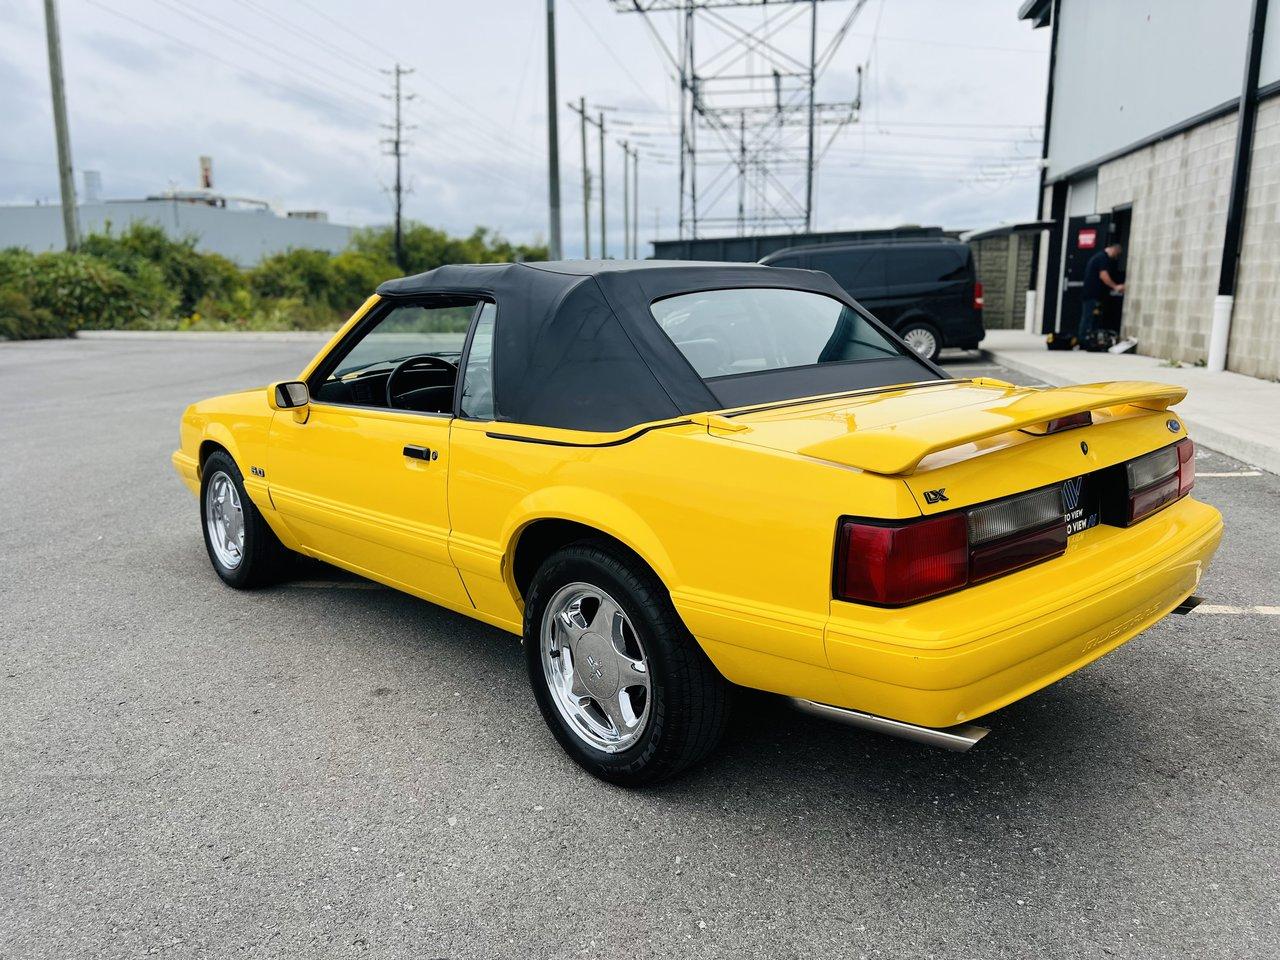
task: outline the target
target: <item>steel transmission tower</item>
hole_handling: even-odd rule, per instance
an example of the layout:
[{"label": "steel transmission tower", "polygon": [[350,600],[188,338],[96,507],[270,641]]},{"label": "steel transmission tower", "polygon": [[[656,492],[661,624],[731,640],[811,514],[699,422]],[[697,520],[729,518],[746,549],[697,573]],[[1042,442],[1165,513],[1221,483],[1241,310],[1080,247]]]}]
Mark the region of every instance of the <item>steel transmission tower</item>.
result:
[{"label": "steel transmission tower", "polygon": [[[701,230],[736,229],[739,235],[767,231],[812,230],[814,221],[814,182],[823,155],[843,128],[859,119],[862,67],[850,81],[849,99],[819,103],[815,89],[868,0],[608,0],[617,12],[640,14],[659,45],[679,87],[679,237],[698,237]],[[819,45],[819,5],[845,7],[832,35]]]}]

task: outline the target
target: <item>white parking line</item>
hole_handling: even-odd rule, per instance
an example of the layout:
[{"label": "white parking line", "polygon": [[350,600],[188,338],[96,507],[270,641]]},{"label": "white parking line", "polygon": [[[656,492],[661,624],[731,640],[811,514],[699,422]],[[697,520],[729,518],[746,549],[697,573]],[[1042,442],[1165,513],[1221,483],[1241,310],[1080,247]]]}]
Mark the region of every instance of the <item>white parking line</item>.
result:
[{"label": "white parking line", "polygon": [[1236,472],[1197,472],[1197,477],[1214,478],[1237,477],[1255,477],[1263,475],[1261,471],[1240,471]]},{"label": "white parking line", "polygon": [[367,581],[333,581],[312,580],[308,581],[295,581],[292,585],[298,587],[313,589],[341,589],[364,590],[377,590],[384,589],[383,585]]},{"label": "white parking line", "polygon": [[1243,615],[1250,614],[1273,615],[1280,615],[1280,606],[1268,606],[1264,605],[1250,606],[1238,606],[1206,604],[1202,604],[1194,608],[1193,613],[1200,613],[1226,615]]}]

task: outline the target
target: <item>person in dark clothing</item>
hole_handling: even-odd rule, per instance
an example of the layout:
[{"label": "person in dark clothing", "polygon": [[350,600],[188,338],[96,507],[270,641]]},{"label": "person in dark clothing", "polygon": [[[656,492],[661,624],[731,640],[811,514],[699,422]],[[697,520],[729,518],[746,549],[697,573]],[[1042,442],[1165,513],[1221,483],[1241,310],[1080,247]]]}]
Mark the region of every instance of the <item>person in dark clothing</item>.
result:
[{"label": "person in dark clothing", "polygon": [[1119,274],[1118,260],[1123,248],[1118,242],[1112,242],[1092,257],[1086,264],[1082,293],[1082,310],[1077,333],[1077,341],[1083,344],[1096,327],[1102,313],[1102,303],[1109,291],[1123,292],[1124,285],[1115,279]]}]

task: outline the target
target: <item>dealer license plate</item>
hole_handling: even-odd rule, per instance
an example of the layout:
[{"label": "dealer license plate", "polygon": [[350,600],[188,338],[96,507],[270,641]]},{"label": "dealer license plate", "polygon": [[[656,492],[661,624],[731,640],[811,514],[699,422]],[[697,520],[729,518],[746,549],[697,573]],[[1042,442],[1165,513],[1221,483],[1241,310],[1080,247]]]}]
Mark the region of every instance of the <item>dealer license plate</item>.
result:
[{"label": "dealer license plate", "polygon": [[1063,483],[1062,492],[1069,536],[1090,528],[1098,524],[1100,511],[1100,501],[1096,480],[1087,474],[1067,481]]}]

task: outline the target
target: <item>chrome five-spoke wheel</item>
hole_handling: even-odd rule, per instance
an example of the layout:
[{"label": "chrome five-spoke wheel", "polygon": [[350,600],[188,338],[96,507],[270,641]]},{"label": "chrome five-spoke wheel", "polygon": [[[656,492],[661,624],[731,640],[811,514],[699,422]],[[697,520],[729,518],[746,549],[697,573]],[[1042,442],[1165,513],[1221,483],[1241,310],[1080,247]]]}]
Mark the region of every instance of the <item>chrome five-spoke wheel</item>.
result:
[{"label": "chrome five-spoke wheel", "polygon": [[244,557],[245,543],[245,516],[239,493],[231,478],[226,472],[219,471],[209,478],[205,494],[205,518],[210,546],[218,562],[228,571],[233,571],[239,567]]},{"label": "chrome five-spoke wheel", "polygon": [[540,633],[541,659],[546,681],[557,711],[573,733],[587,745],[609,753],[619,753],[634,745],[644,732],[649,716],[652,696],[650,672],[646,654],[627,615],[610,595],[601,589],[580,581],[564,585],[550,599],[543,615]]}]

